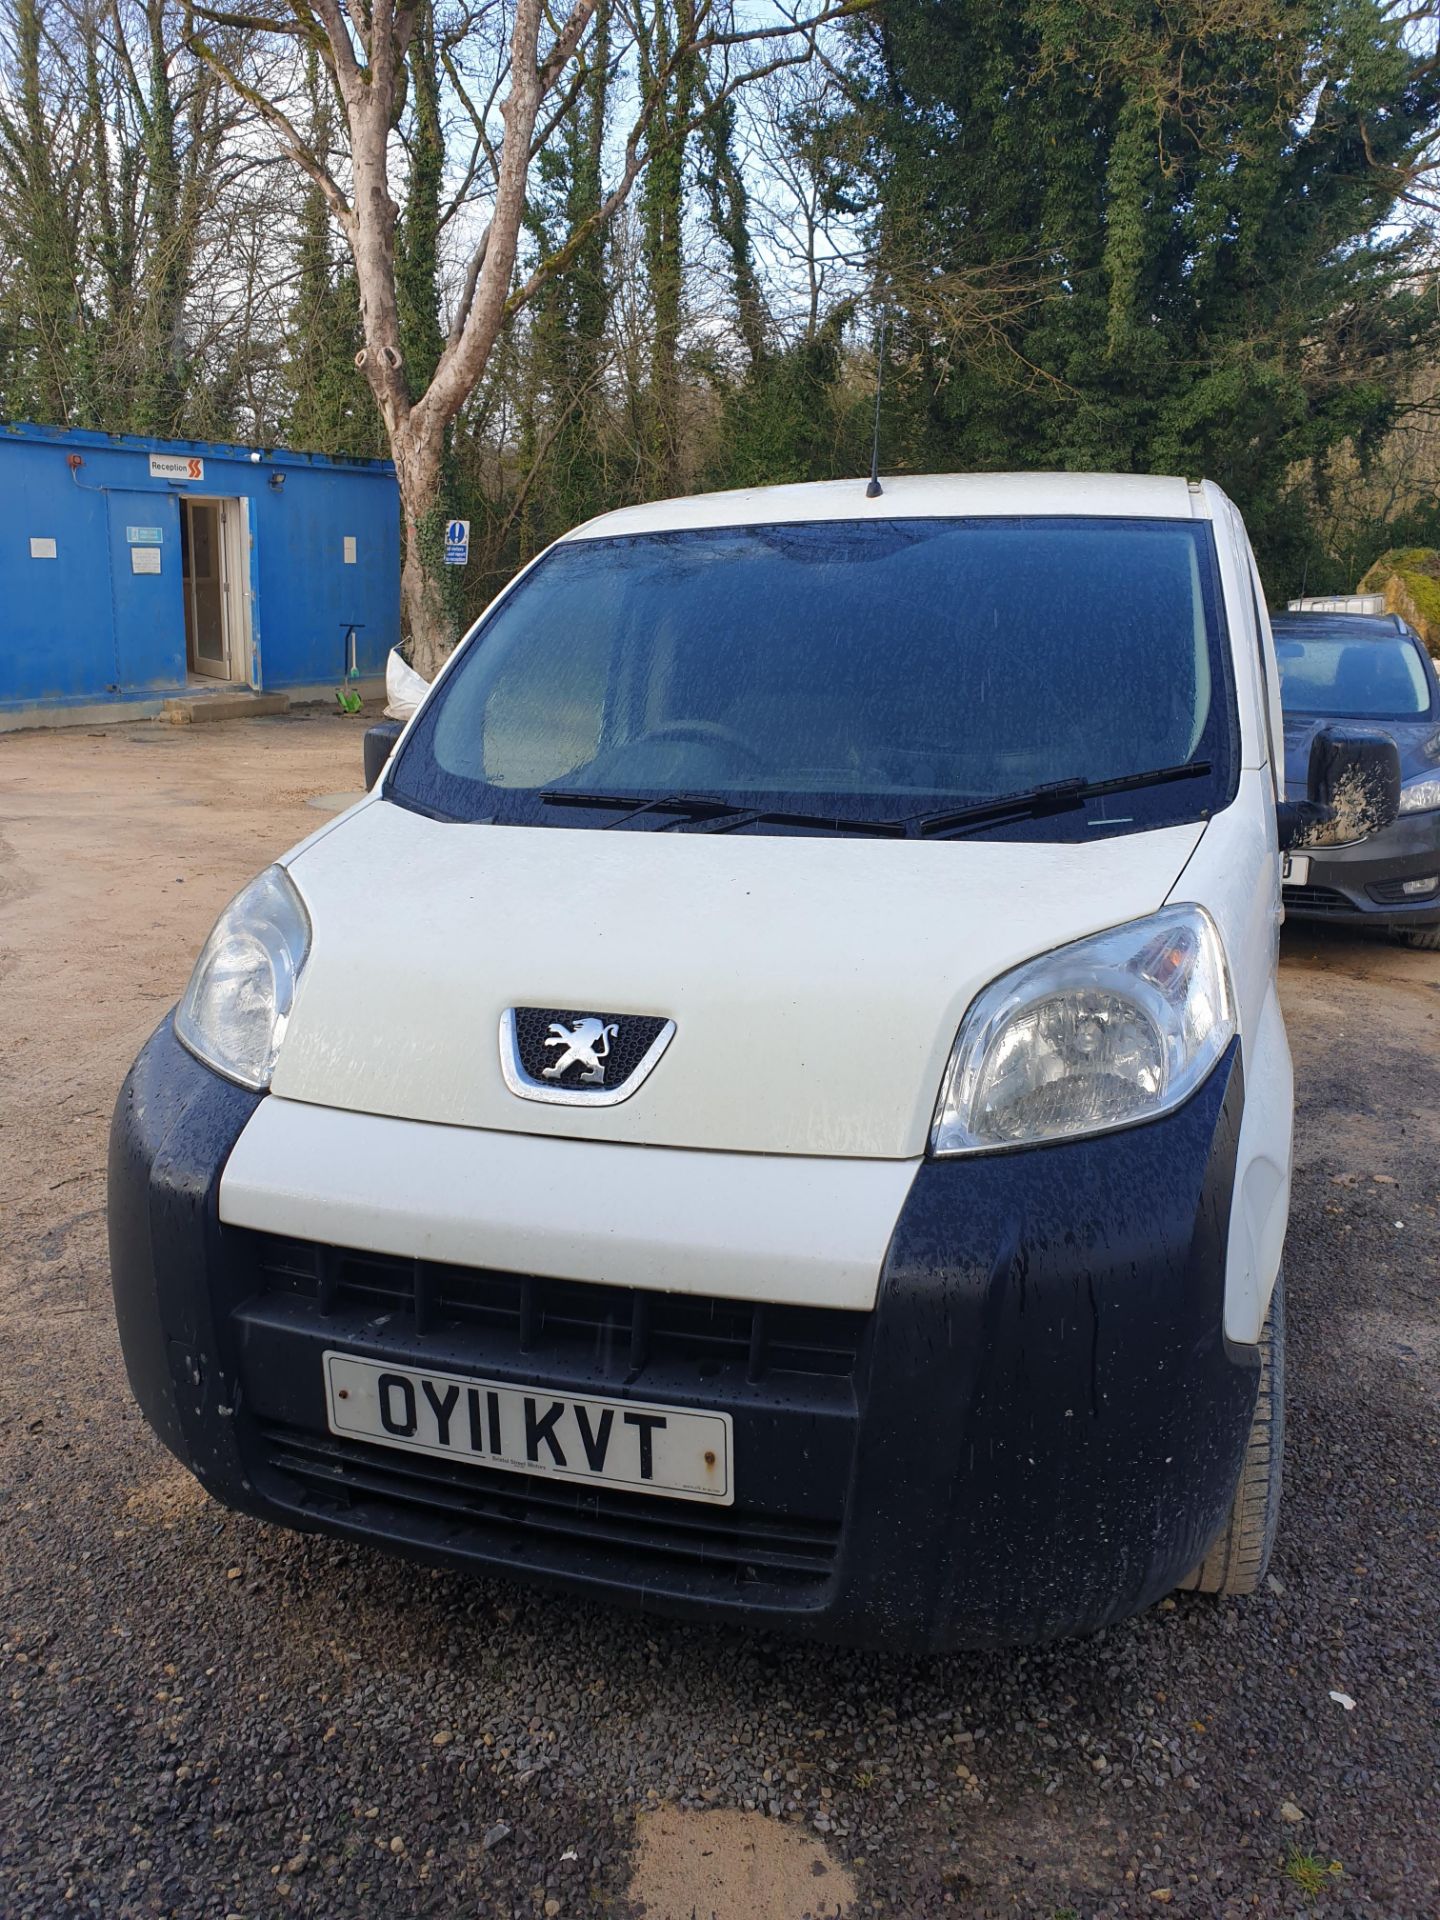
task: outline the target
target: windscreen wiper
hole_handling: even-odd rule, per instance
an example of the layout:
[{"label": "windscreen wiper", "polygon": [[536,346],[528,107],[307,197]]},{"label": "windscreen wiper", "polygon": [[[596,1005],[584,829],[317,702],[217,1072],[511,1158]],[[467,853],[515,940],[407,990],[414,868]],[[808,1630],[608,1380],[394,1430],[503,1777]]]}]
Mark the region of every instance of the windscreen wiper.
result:
[{"label": "windscreen wiper", "polygon": [[754,824],[773,824],[792,825],[828,831],[904,837],[911,831],[905,820],[896,818],[878,819],[851,817],[836,813],[815,813],[782,808],[778,809],[735,809],[733,818],[721,818],[713,826],[702,823],[697,831],[725,833]]},{"label": "windscreen wiper", "polygon": [[910,823],[921,836],[945,834],[973,826],[978,827],[1015,819],[1028,819],[1074,808],[1088,800],[1208,775],[1213,770],[1211,761],[1199,760],[1101,780],[1069,778],[957,808],[935,811],[911,817]]},{"label": "windscreen wiper", "polygon": [[547,804],[609,809],[618,812],[619,818],[608,824],[617,826],[646,812],[671,812],[683,818],[704,819],[746,812],[744,808],[715,796],[696,794],[670,794],[640,797],[576,789],[546,789],[540,791],[539,798]]},{"label": "windscreen wiper", "polygon": [[756,824],[788,825],[830,832],[898,837],[939,835],[1069,810],[1095,798],[1209,775],[1212,763],[1205,759],[1092,782],[1076,776],[960,807],[895,818],[863,818],[782,808],[751,809],[712,795],[677,793],[646,797],[564,788],[540,790],[539,798],[547,804],[616,810],[618,817],[611,825],[619,826],[647,812],[670,812],[677,816],[676,825],[693,820],[699,832],[726,833]]},{"label": "windscreen wiper", "polygon": [[752,824],[789,824],[827,830],[904,836],[909,830],[904,820],[854,819],[831,813],[823,814],[783,809],[754,809],[713,796],[698,794],[669,794],[647,798],[563,788],[541,790],[539,798],[548,804],[617,809],[620,817],[610,824],[618,826],[646,812],[672,812],[683,819],[696,820],[701,831],[725,832]]}]

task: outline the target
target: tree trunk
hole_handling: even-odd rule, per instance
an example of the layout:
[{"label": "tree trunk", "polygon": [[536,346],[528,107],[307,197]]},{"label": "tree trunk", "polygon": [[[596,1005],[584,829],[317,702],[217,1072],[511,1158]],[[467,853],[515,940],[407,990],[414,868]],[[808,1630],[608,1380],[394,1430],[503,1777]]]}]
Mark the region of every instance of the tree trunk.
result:
[{"label": "tree trunk", "polygon": [[428,680],[433,678],[455,643],[454,621],[443,577],[444,510],[441,498],[442,445],[438,434],[416,435],[406,430],[395,436],[394,452],[404,529],[404,555],[401,578],[402,623],[410,639],[411,665]]}]

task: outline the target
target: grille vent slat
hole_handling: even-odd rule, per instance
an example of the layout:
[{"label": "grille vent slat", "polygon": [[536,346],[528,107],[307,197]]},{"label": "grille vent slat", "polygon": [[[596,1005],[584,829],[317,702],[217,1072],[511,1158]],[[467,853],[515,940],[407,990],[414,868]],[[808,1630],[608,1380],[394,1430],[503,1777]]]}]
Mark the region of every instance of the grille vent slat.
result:
[{"label": "grille vent slat", "polygon": [[644,1290],[633,1290],[629,1363],[632,1371],[639,1372],[649,1361],[651,1321],[650,1299]]},{"label": "grille vent slat", "polygon": [[413,1309],[417,1333],[423,1336],[434,1330],[435,1310],[435,1277],[431,1263],[417,1257],[413,1263]]},{"label": "grille vent slat", "polygon": [[320,1311],[328,1316],[334,1309],[337,1283],[336,1274],[337,1264],[334,1251],[331,1247],[321,1247],[316,1251],[315,1266],[318,1277],[318,1296]]}]

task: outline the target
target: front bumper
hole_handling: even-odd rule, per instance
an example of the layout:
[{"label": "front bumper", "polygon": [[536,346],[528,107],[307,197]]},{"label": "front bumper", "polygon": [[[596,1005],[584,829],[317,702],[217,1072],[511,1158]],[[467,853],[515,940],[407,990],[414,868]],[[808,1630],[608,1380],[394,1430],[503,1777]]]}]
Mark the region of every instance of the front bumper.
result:
[{"label": "front bumper", "polygon": [[1350,847],[1316,850],[1309,855],[1309,870],[1304,885],[1284,887],[1283,900],[1287,918],[1331,921],[1340,924],[1426,929],[1440,924],[1440,883],[1418,896],[1404,894],[1404,883],[1430,878],[1440,881],[1440,810],[1400,816],[1385,830]]},{"label": "front bumper", "polygon": [[[921,1164],[901,1210],[870,1313],[700,1300],[317,1249],[221,1224],[219,1174],[260,1099],[222,1081],[178,1046],[167,1019],[139,1057],[117,1103],[109,1158],[112,1271],[124,1355],[135,1395],[155,1431],[218,1500],[263,1518],[363,1540],[430,1561],[523,1576],[659,1611],[789,1626],[842,1642],[918,1650],[1040,1640],[1100,1627],[1157,1601],[1197,1562],[1227,1514],[1258,1390],[1257,1352],[1227,1346],[1222,1331],[1225,1254],[1243,1089],[1238,1045],[1179,1113],[1127,1132],[1035,1151]],[[736,1505],[725,1511],[574,1486],[339,1441],[327,1433],[319,1354],[335,1345],[381,1359],[566,1391],[729,1411],[735,1426]]]}]

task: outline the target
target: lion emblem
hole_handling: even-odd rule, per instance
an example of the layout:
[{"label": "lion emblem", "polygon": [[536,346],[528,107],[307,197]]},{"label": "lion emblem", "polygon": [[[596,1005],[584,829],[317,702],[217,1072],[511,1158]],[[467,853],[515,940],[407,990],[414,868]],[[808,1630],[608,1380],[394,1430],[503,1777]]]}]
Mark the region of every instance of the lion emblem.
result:
[{"label": "lion emblem", "polygon": [[564,1051],[554,1063],[542,1069],[543,1077],[553,1080],[561,1077],[573,1063],[584,1067],[577,1084],[596,1086],[604,1085],[605,1061],[609,1055],[611,1042],[619,1033],[618,1025],[605,1023],[593,1016],[579,1019],[572,1028],[560,1022],[550,1022],[549,1035],[543,1043],[546,1048],[564,1047]]}]

